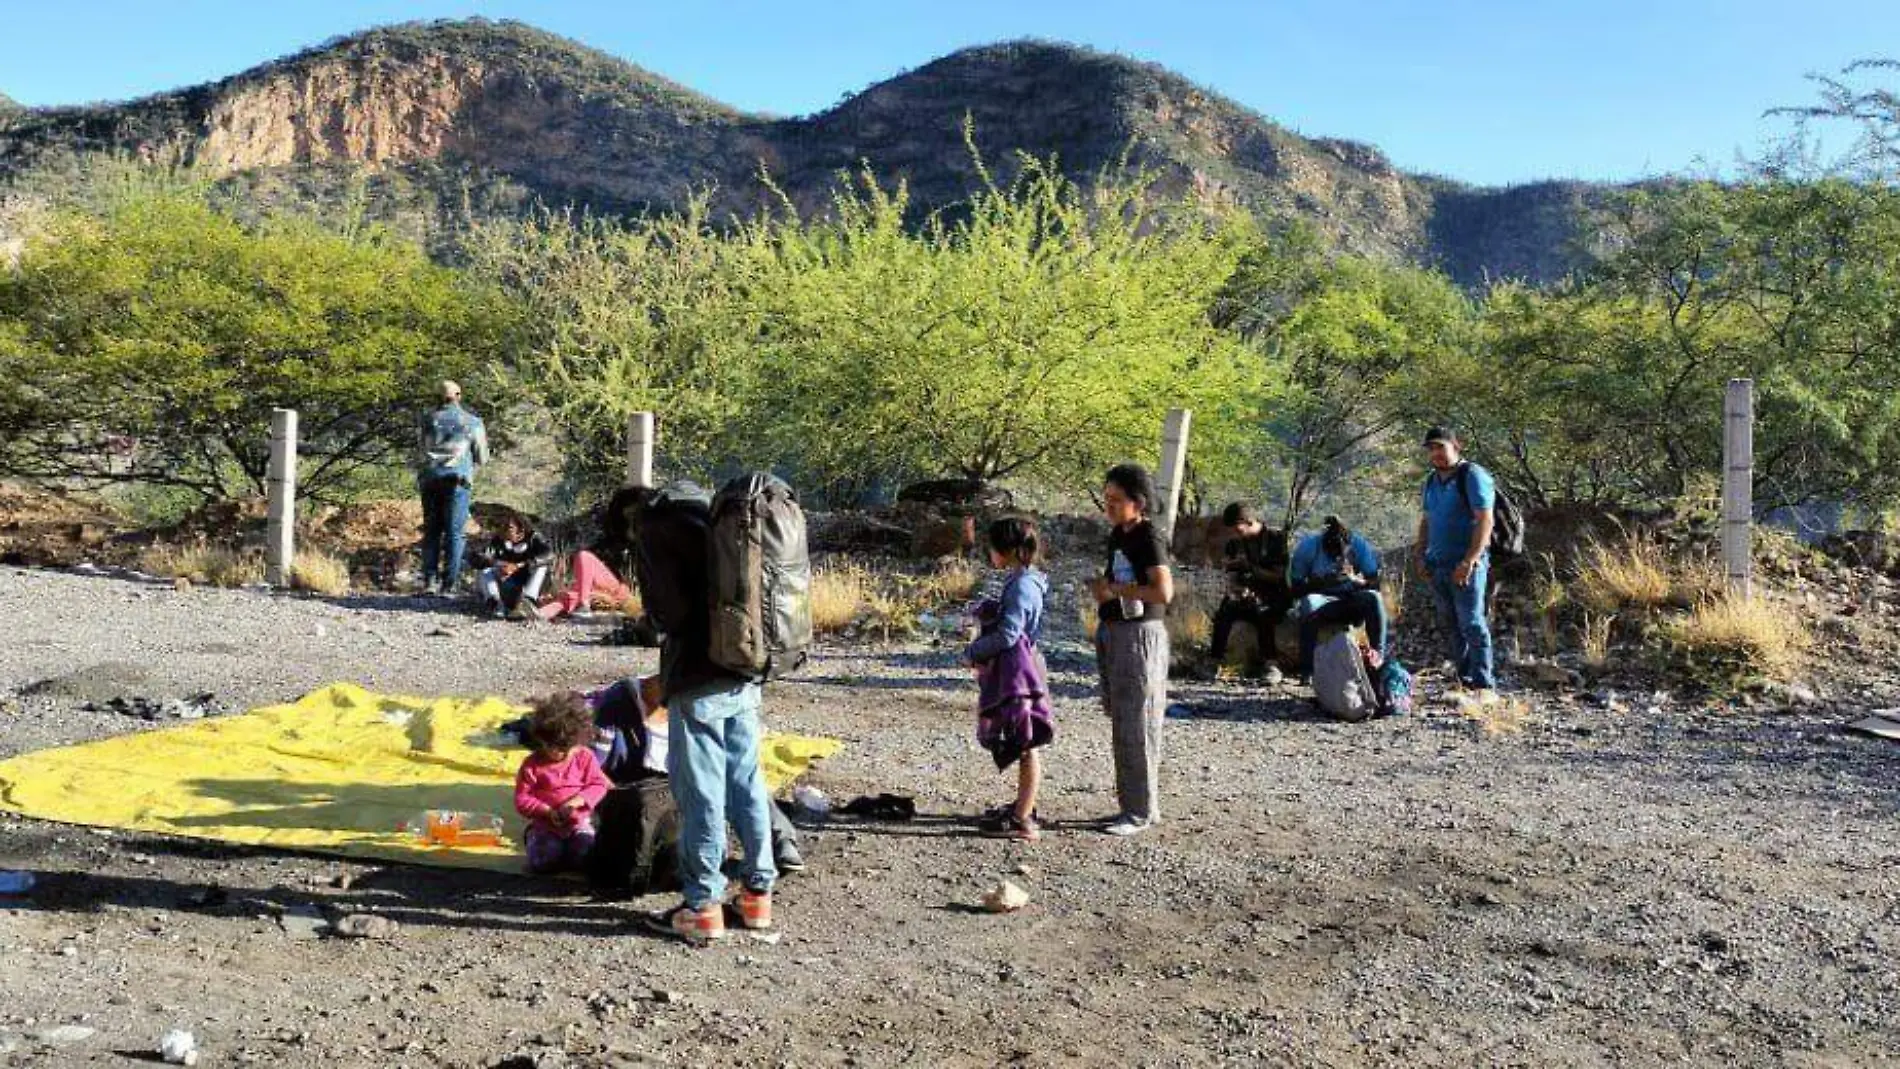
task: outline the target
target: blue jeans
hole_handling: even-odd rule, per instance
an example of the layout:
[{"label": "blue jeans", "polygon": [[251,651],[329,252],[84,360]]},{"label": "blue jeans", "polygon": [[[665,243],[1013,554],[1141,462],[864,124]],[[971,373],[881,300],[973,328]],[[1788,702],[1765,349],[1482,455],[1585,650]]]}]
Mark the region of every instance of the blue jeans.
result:
[{"label": "blue jeans", "polygon": [[1453,578],[1458,562],[1430,564],[1432,592],[1441,633],[1447,637],[1449,654],[1457,667],[1460,681],[1469,686],[1491,689],[1494,685],[1492,641],[1486,617],[1485,601],[1489,562],[1487,555],[1475,562],[1466,585],[1460,587]]},{"label": "blue jeans", "polygon": [[422,579],[425,587],[433,588],[439,575],[443,591],[452,591],[460,579],[470,507],[471,488],[453,476],[422,481],[420,488],[423,516],[423,540],[421,550]]},{"label": "blue jeans", "polygon": [[668,774],[682,824],[678,850],[680,876],[686,904],[696,909],[723,901],[726,881],[721,868],[727,855],[727,824],[732,824],[743,850],[742,880],[748,889],[769,892],[777,877],[771,838],[771,801],[760,766],[760,686],[755,683],[717,683],[674,698],[669,703]]}]

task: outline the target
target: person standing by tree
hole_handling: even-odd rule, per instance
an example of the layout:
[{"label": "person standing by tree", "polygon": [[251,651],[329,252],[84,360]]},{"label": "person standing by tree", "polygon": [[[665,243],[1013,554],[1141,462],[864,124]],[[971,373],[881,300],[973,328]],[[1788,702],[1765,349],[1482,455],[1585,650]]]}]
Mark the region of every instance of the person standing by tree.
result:
[{"label": "person standing by tree", "polygon": [[1496,497],[1494,477],[1486,469],[1463,459],[1461,443],[1451,430],[1434,426],[1426,435],[1424,446],[1431,469],[1422,492],[1422,509],[1415,546],[1416,563],[1421,576],[1430,582],[1439,625],[1461,685],[1487,691],[1494,689],[1493,652],[1485,605]]},{"label": "person standing by tree", "polygon": [[1104,704],[1110,718],[1119,813],[1104,828],[1108,834],[1131,837],[1159,822],[1158,781],[1161,733],[1166,701],[1170,648],[1164,617],[1174,592],[1166,545],[1148,517],[1159,496],[1149,472],[1136,464],[1122,464],[1106,473],[1103,495],[1103,512],[1112,526],[1103,575],[1092,581],[1091,589],[1098,606],[1097,656],[1102,680]]},{"label": "person standing by tree", "polygon": [[1222,513],[1222,524],[1236,533],[1224,546],[1224,569],[1230,586],[1213,618],[1209,654],[1216,670],[1222,664],[1233,625],[1244,622],[1255,627],[1260,648],[1270,659],[1274,648],[1274,629],[1288,608],[1287,547],[1284,532],[1267,529],[1252,506],[1239,502],[1229,504]]},{"label": "person standing by tree", "polygon": [[423,510],[422,586],[425,593],[435,591],[445,596],[452,594],[459,582],[463,559],[472,485],[476,467],[488,462],[488,447],[483,420],[460,405],[461,389],[457,383],[445,380],[441,385],[442,404],[422,421],[417,483]]}]

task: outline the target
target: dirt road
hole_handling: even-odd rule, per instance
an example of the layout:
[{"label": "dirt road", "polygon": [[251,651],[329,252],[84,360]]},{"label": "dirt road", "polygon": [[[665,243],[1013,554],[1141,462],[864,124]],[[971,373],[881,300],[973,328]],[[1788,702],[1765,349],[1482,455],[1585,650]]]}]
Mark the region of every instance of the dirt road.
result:
[{"label": "dirt road", "polygon": [[[667,899],[599,904],[574,887],[503,876],[370,865],[0,818],[0,867],[39,873],[33,893],[0,904],[0,1065],[113,1065],[149,1059],[167,1028],[192,1029],[209,1065],[371,1066],[614,1065],[1738,1065],[1859,1066],[1897,1063],[1900,1022],[1900,750],[1837,732],[1838,715],[1543,702],[1522,732],[1492,738],[1430,697],[1417,716],[1348,727],[1314,719],[1297,693],[1183,684],[1187,714],[1167,723],[1164,825],[1129,841],[1091,830],[1112,804],[1107,738],[1086,653],[1071,634],[1050,642],[1062,697],[1044,814],[1056,827],[1031,847],[974,837],[966,818],[1010,792],[972,740],[972,688],[946,648],[827,648],[800,680],[772,688],[767,713],[777,727],[834,735],[848,743],[812,780],[835,799],[888,790],[914,795],[923,814],[913,824],[835,823],[808,832],[810,871],[781,885],[782,942],[692,950],[642,935],[630,919]],[[230,710],[286,699],[336,679],[402,691],[523,695],[650,666],[652,654],[594,645],[589,628],[472,623],[403,599],[337,603],[0,568],[0,697],[29,690],[0,713],[0,755],[147,727],[141,720],[77,709],[87,699],[214,692]],[[374,911],[401,924],[389,942],[292,937],[277,915],[305,906],[333,916]],[[977,912],[981,892],[1004,876],[1030,891],[1029,909],[1008,917]]]}]

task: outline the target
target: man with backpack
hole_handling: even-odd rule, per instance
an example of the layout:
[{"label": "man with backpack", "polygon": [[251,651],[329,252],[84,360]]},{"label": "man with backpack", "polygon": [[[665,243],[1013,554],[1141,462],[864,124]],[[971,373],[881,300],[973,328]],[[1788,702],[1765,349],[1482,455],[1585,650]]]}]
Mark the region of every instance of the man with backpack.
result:
[{"label": "man with backpack", "polygon": [[[1425,482],[1415,550],[1419,572],[1430,584],[1441,632],[1447,637],[1448,650],[1462,685],[1488,692],[1495,687],[1492,640],[1486,614],[1486,594],[1494,537],[1499,531],[1498,518],[1507,505],[1489,471],[1463,458],[1461,445],[1453,431],[1435,426],[1426,435],[1424,446],[1432,470]],[[1515,522],[1515,510],[1509,510],[1513,520],[1508,533],[1521,547],[1521,525]]]},{"label": "man with backpack", "polygon": [[488,444],[482,419],[460,405],[461,389],[453,380],[441,383],[442,404],[424,419],[421,430],[417,480],[423,515],[423,540],[421,551],[423,593],[452,594],[459,582],[463,559],[473,477],[477,467],[488,462]]},{"label": "man with backpack", "polygon": [[660,700],[668,710],[668,774],[680,817],[679,866],[684,902],[650,921],[657,930],[699,945],[725,937],[725,860],[729,822],[744,851],[736,913],[744,930],[772,929],[772,890],[778,875],[771,844],[771,800],[760,766],[762,682],[799,663],[810,638],[809,569],[804,518],[789,487],[766,474],[730,482],[715,499],[688,481],[636,496],[632,529],[636,578],[648,616],[664,636],[660,655]]}]

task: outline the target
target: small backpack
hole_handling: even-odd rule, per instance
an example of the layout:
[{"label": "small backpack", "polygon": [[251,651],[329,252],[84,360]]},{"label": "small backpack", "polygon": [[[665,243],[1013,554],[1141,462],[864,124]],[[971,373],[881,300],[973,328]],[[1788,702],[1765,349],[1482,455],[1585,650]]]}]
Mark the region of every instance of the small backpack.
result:
[{"label": "small backpack", "polygon": [[[1525,525],[1522,512],[1501,483],[1494,480],[1493,527],[1488,548],[1495,557],[1508,558],[1522,555],[1525,547]],[[1473,465],[1468,461],[1460,464],[1457,486],[1467,508],[1471,509],[1472,495],[1469,484]]]},{"label": "small backpack", "polygon": [[805,516],[790,485],[768,473],[755,473],[729,481],[711,501],[709,571],[711,590],[710,660],[721,667],[760,680],[776,678],[803,665],[812,638],[811,575]]},{"label": "small backpack", "polygon": [[425,417],[421,465],[424,477],[431,480],[463,477],[474,445],[472,417],[459,407],[444,406]]},{"label": "small backpack", "polygon": [[1412,713],[1414,681],[1412,676],[1395,657],[1387,657],[1377,671],[1377,683],[1379,694],[1380,716],[1407,716]]},{"label": "small backpack", "polygon": [[1365,721],[1376,713],[1382,703],[1368,672],[1358,638],[1350,628],[1337,633],[1318,647],[1314,655],[1312,685],[1316,701],[1330,715],[1340,720],[1355,723]]},{"label": "small backpack", "polygon": [[676,858],[681,829],[680,815],[668,779],[658,775],[612,788],[595,811],[596,840],[584,863],[585,876],[592,887],[607,893],[635,896],[672,889],[678,885]]}]

